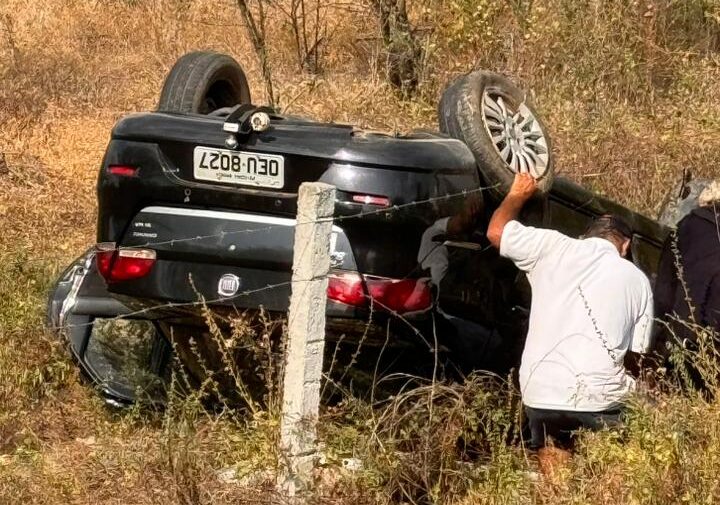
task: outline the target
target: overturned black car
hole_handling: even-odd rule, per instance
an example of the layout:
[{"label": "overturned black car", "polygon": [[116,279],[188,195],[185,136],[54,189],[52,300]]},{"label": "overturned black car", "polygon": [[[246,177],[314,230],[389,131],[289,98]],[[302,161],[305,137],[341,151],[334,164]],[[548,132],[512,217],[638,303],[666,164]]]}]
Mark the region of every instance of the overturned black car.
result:
[{"label": "overturned black car", "polygon": [[157,112],[130,115],[117,122],[99,172],[97,242],[63,273],[49,297],[48,324],[66,334],[70,348],[85,372],[112,402],[132,402],[139,382],[124,372],[106,348],[132,349],[144,373],[162,378],[172,354],[204,338],[204,305],[220,313],[261,308],[279,316],[288,310],[297,191],[303,181],[322,181],[337,187],[327,308],[329,336],[348,343],[362,339],[365,349],[388,344],[403,349],[424,347],[425,353],[399,353],[411,357],[419,369],[430,359],[427,349],[441,348],[448,362],[462,372],[476,368],[505,371],[519,359],[529,306],[529,285],[511,263],[499,257],[483,234],[489,217],[518,171],[528,171],[539,181],[541,195],[522,216],[526,222],[578,236],[592,219],[607,212],[621,215],[633,227],[632,258],[652,279],[669,229],[554,174],[549,136],[526,94],[501,75],[480,71],[460,77],[445,90],[439,108],[440,133],[420,131],[401,136],[381,134],[279,114],[270,108],[252,106],[245,74],[234,59],[217,53],[192,52],[179,59],[166,79]]}]

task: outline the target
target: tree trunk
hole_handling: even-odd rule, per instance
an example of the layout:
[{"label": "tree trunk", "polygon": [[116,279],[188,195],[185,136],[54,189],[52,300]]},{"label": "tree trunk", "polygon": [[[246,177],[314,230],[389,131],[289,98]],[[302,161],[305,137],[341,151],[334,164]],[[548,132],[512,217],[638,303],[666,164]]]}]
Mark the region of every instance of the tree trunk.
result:
[{"label": "tree trunk", "polygon": [[408,18],[405,0],[371,0],[372,5],[379,18],[382,39],[387,55],[387,77],[391,84],[406,94],[412,94],[418,86],[420,71],[420,62],[422,55],[422,51],[413,32]]}]

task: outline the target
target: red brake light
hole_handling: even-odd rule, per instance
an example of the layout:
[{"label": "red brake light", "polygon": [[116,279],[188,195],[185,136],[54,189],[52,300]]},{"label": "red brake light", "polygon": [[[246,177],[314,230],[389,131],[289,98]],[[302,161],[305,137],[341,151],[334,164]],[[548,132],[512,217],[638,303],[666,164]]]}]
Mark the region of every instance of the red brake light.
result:
[{"label": "red brake light", "polygon": [[362,278],[357,272],[336,272],[329,275],[328,289],[327,290],[328,298],[332,300],[354,306],[366,306],[368,303]]},{"label": "red brake light", "polygon": [[377,303],[377,310],[387,310],[401,314],[424,311],[430,308],[432,304],[432,294],[427,280],[421,279],[397,279],[363,276],[356,272],[346,272],[334,271],[329,276],[328,288],[327,293],[330,300],[358,307],[369,307],[371,298]]},{"label": "red brake light", "polygon": [[353,194],[352,197],[353,202],[360,203],[367,205],[373,205],[383,207],[390,207],[390,202],[389,198],[382,196],[378,196],[359,194]]},{"label": "red brake light", "polygon": [[138,167],[127,165],[108,165],[108,173],[124,177],[133,177],[137,175],[138,171]]},{"label": "red brake light", "polygon": [[107,279],[109,278],[113,260],[116,252],[116,244],[113,242],[107,242],[105,243],[100,243],[96,245],[96,253],[95,258],[97,269],[102,276]]},{"label": "red brake light", "polygon": [[400,280],[381,278],[367,278],[366,281],[369,294],[383,308],[391,310],[401,314],[405,313],[423,311],[429,309],[432,303],[431,291],[427,281],[420,279],[404,279]]},{"label": "red brake light", "polygon": [[156,254],[154,250],[144,249],[119,249],[117,256],[112,266],[110,280],[115,281],[121,281],[139,278],[143,277],[149,273],[153,266],[156,260]]},{"label": "red brake light", "polygon": [[148,249],[115,248],[115,244],[105,243],[97,245],[96,262],[98,270],[107,282],[116,282],[140,278],[146,276],[151,270],[156,260],[156,251]]}]

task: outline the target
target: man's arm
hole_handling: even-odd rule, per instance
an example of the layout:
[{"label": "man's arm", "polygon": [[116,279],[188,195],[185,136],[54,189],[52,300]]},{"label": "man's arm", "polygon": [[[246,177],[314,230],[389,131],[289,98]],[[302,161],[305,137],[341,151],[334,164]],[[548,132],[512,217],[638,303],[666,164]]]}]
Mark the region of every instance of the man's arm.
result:
[{"label": "man's arm", "polygon": [[643,288],[642,301],[640,307],[640,313],[635,323],[633,330],[632,339],[624,360],[624,365],[627,371],[635,377],[639,377],[642,368],[646,368],[645,363],[652,365],[654,360],[646,360],[643,356],[651,350],[652,346],[654,311],[654,306],[652,290],[648,279],[645,277],[642,284]]},{"label": "man's arm", "polygon": [[493,214],[490,221],[487,232],[487,238],[493,246],[499,249],[504,229],[509,222],[516,219],[524,205],[533,195],[537,189],[537,184],[534,178],[529,173],[521,173],[516,175],[512,186],[508,194],[500,205]]}]

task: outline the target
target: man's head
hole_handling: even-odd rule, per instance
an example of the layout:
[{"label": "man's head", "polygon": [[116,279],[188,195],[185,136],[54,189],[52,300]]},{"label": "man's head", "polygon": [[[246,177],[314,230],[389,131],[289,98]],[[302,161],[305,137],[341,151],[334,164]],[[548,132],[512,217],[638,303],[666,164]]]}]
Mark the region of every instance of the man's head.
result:
[{"label": "man's head", "polygon": [[602,238],[609,241],[615,246],[622,257],[626,257],[628,253],[632,237],[632,230],[628,224],[618,216],[607,214],[599,217],[590,224],[582,238],[589,238],[593,237]]}]

